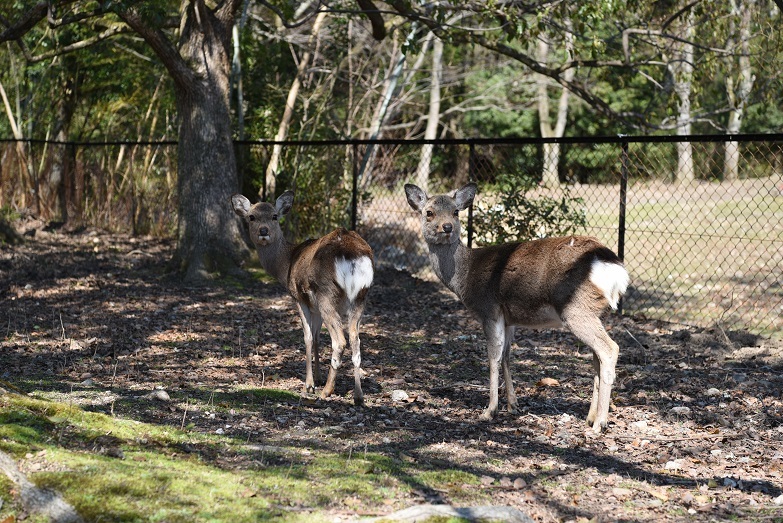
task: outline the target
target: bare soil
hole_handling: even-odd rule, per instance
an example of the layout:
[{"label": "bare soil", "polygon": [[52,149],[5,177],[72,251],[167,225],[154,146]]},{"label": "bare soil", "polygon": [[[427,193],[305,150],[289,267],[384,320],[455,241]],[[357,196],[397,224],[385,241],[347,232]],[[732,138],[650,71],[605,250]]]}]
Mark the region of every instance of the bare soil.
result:
[{"label": "bare soil", "polygon": [[[254,444],[296,446],[351,452],[373,451],[440,469],[462,470],[482,477],[480,486],[461,485],[490,495],[493,504],[517,507],[538,521],[652,521],[783,520],[783,348],[780,343],[744,332],[696,328],[637,318],[609,316],[605,322],[621,349],[608,431],[595,437],[585,425],[591,390],[591,353],[568,332],[559,330],[520,332],[513,353],[513,368],[521,413],[503,413],[493,422],[477,421],[488,400],[484,334],[458,301],[441,284],[419,280],[401,271],[378,271],[362,327],[365,407],[353,407],[350,357],[346,355],[336,395],[326,400],[303,395],[304,357],[302,333],[292,301],[277,283],[218,281],[202,286],[185,285],[165,273],[172,246],[169,241],[118,236],[95,231],[70,234],[37,230],[24,245],[0,248],[0,380],[24,391],[43,393],[117,416],[209,432],[221,432]],[[390,500],[387,512],[419,503],[452,503],[450,490],[417,483],[408,499]],[[297,400],[253,401],[252,390],[264,387],[295,392]],[[145,397],[157,388],[166,390],[172,401],[164,403]],[[221,461],[224,467],[245,467],[240,457]],[[344,516],[363,512],[347,503],[338,512]],[[393,401],[394,390],[406,391],[408,400]],[[329,348],[328,336],[322,333],[322,347]],[[325,349],[322,358],[324,369],[330,358]]]}]

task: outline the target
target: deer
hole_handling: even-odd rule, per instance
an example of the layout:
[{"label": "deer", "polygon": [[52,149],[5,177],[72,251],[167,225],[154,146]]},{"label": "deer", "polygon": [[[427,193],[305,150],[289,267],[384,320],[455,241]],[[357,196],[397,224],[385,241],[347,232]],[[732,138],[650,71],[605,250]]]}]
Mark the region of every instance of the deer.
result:
[{"label": "deer", "polygon": [[452,193],[429,196],[413,183],[404,185],[407,202],[420,216],[422,234],[434,272],[443,284],[454,293],[481,324],[487,340],[487,354],[489,365],[489,404],[479,417],[485,421],[495,418],[498,412],[499,366],[502,368],[509,413],[517,412],[517,400],[510,368],[510,350],[516,327],[540,329],[565,326],[593,351],[593,395],[586,420],[596,434],[607,428],[611,391],[620,347],[609,337],[600,317],[608,308],[616,309],[631,280],[619,256],[595,238],[586,236],[556,237],[470,248],[461,242],[459,212],[472,205],[477,191],[476,183],[469,183]]},{"label": "deer", "polygon": [[332,351],[328,378],[321,392],[322,400],[333,394],[338,370],[346,344],[345,330],[347,330],[354,371],[353,401],[358,407],[364,403],[361,385],[361,358],[359,328],[367,297],[374,275],[374,261],[372,249],[358,233],[340,227],[317,239],[310,239],[298,244],[288,242],[284,237],[279,220],[292,209],[295,192],[288,190],[279,196],[274,203],[260,202],[252,205],[245,196],[238,194],[232,196],[232,208],[246,223],[263,269],[282,284],[295,301],[303,329],[306,353],[306,372],[304,393],[315,393],[316,383],[321,383],[319,344],[319,334],[324,323],[331,339]]}]

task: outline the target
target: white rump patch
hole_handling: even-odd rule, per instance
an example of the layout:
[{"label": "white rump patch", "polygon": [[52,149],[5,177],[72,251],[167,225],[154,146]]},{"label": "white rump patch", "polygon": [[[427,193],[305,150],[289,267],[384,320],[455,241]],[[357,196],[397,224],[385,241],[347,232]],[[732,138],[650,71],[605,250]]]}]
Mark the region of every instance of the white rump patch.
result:
[{"label": "white rump patch", "polygon": [[603,261],[596,259],[592,264],[590,274],[590,281],[602,291],[612,309],[617,309],[618,303],[620,298],[626,291],[630,281],[628,273],[622,265]]},{"label": "white rump patch", "polygon": [[371,286],[374,274],[371,259],[367,256],[354,259],[338,258],[335,261],[335,266],[336,282],[347,294],[349,301],[353,302],[360,291]]}]

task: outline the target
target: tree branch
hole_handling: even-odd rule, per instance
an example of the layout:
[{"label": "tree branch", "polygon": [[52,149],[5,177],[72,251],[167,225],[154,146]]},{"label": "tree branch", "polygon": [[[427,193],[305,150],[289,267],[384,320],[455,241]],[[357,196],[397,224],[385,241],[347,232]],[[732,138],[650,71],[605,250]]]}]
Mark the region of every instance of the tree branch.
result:
[{"label": "tree branch", "polygon": [[49,1],[40,1],[22,15],[20,19],[13,23],[4,19],[1,21],[6,28],[0,35],[0,43],[12,40],[18,40],[33,28],[37,24],[47,17]]},{"label": "tree branch", "polygon": [[182,89],[187,89],[192,82],[194,72],[187,65],[175,47],[160,29],[152,27],[146,23],[135,9],[116,7],[115,12],[126,24],[143,38],[159,58],[170,74],[175,83]]}]

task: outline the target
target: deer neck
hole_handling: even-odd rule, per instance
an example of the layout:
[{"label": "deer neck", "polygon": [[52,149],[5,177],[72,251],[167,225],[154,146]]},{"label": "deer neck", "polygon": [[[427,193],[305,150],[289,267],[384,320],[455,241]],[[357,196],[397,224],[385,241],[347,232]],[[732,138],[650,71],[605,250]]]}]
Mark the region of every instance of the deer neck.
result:
[{"label": "deer neck", "polygon": [[467,277],[470,260],[470,249],[459,241],[448,244],[429,244],[429,256],[434,270],[439,279],[453,292],[462,299],[467,285]]},{"label": "deer neck", "polygon": [[292,253],[294,245],[282,239],[262,247],[256,247],[261,265],[266,272],[277,279],[281,283],[285,286],[287,286]]}]

